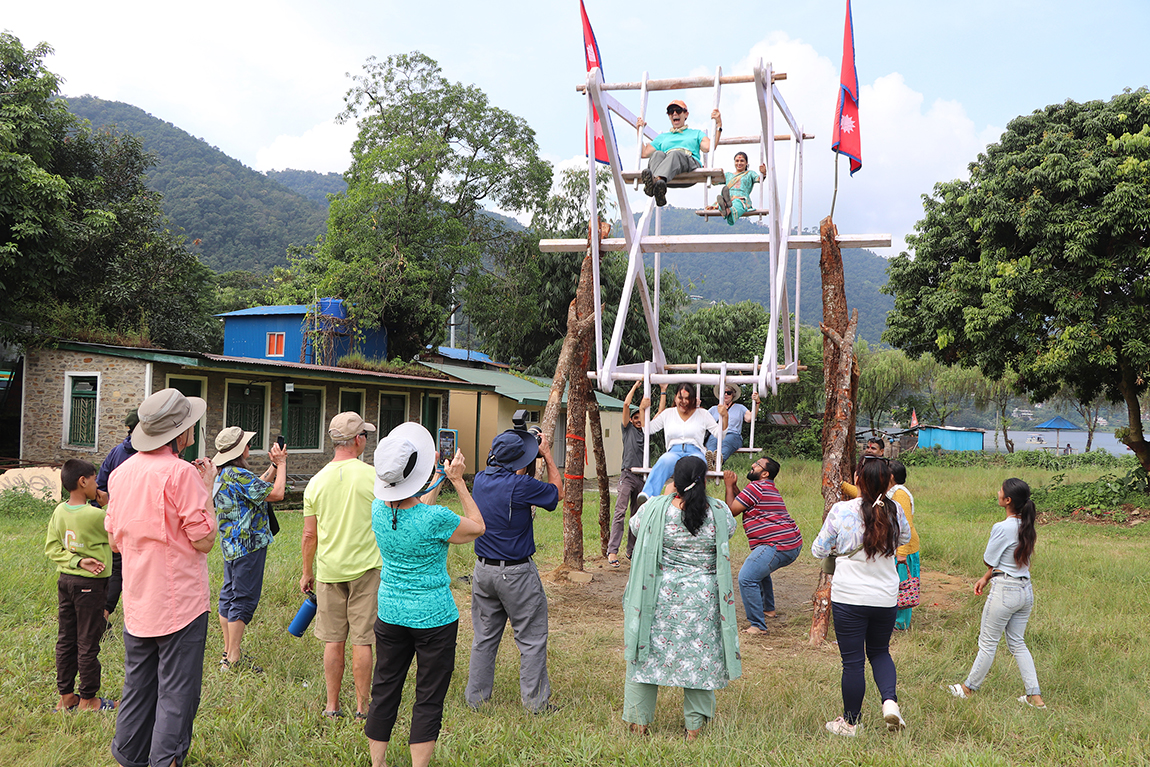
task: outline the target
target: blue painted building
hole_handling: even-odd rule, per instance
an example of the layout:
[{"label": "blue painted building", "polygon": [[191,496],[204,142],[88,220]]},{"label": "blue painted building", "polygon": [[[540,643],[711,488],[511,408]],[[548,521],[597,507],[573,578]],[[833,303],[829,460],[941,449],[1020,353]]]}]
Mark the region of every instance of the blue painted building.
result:
[{"label": "blue painted building", "polygon": [[919,426],[918,431],[918,449],[933,449],[937,447],[949,451],[982,451],[984,447],[984,432],[979,429],[967,429],[950,427],[928,426]]},{"label": "blue painted building", "polygon": [[[235,357],[309,363],[316,363],[316,351],[311,338],[307,336],[308,305],[285,305],[256,307],[217,315],[224,320],[224,355]],[[385,360],[387,356],[387,339],[385,330],[367,330],[358,342],[345,323],[348,315],[342,299],[320,298],[317,322],[331,334],[333,352],[330,359],[320,360],[331,367],[338,359],[354,351],[360,352],[368,359]]]}]

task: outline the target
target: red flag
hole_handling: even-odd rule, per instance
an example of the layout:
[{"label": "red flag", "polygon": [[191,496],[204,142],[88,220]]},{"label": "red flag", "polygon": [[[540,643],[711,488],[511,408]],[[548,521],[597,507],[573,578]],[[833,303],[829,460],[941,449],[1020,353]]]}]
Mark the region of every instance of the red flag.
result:
[{"label": "red flag", "polygon": [[[582,0],[580,0],[580,6],[582,21],[585,54],[587,71],[597,66],[603,72],[597,43]],[[606,165],[609,161],[605,138],[599,114],[594,109],[594,136],[595,160]],[[586,150],[586,136],[585,138],[585,152]]]},{"label": "red flag", "polygon": [[916,413],[914,408],[912,408],[912,414],[910,422],[910,428],[916,428],[918,425],[918,421]]},{"label": "red flag", "polygon": [[859,127],[858,87],[855,61],[852,18],[850,4],[850,0],[847,0],[840,88],[836,113],[836,120],[833,131],[832,150],[850,157],[850,171],[852,175],[862,168],[861,151],[861,139]]}]

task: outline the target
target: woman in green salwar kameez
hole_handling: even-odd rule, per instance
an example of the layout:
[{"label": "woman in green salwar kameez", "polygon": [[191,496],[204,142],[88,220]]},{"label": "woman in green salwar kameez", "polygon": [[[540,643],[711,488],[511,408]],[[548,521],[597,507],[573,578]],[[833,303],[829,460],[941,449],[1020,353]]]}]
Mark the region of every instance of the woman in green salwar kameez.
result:
[{"label": "woman in green salwar kameez", "polygon": [[716,199],[716,206],[731,227],[747,211],[755,209],[749,198],[754,185],[759,182],[766,173],[766,166],[761,163],[759,173],[749,169],[749,161],[745,152],[737,152],[734,158],[736,173],[725,172],[726,182]]},{"label": "woman in green salwar kameez", "polygon": [[624,640],[627,665],[623,717],[634,733],[645,734],[653,715],[659,686],[683,686],[686,736],[692,740],[715,713],[715,693],[741,674],[729,547],[735,522],[726,504],[705,494],[706,464],[696,456],[686,456],[676,464],[674,474],[675,495],[654,496],[632,517],[631,526],[637,537],[629,580],[624,593]]}]

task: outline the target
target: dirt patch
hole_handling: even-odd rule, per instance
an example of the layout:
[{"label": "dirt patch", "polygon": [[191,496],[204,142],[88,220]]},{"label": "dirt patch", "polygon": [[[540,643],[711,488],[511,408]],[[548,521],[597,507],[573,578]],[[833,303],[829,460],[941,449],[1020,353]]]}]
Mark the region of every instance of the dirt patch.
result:
[{"label": "dirt patch", "polygon": [[1150,520],[1150,509],[1146,509],[1129,504],[1123,504],[1118,510],[1088,511],[1084,509],[1077,510],[1068,515],[1056,515],[1048,513],[1039,513],[1037,520],[1039,525],[1047,525],[1071,522],[1092,525],[1111,526],[1128,528],[1140,525]]},{"label": "dirt patch", "polygon": [[[586,559],[584,569],[594,577],[589,584],[576,584],[569,581],[563,566],[540,574],[547,585],[551,628],[571,633],[580,633],[618,628],[621,637],[623,613],[622,596],[630,570],[629,560],[622,556],[619,568],[611,568],[604,557]],[[813,610],[811,598],[819,577],[819,565],[805,548],[797,561],[773,574],[777,618],[768,620],[769,634],[750,641],[767,642],[789,650],[805,647]],[[923,570],[920,576],[922,583],[921,599],[923,608],[931,613],[948,612],[965,602],[971,593],[973,581],[947,573]],[[736,610],[740,628],[748,626],[740,597],[736,597]],[[733,575],[737,573],[743,562],[741,557],[733,561]]]}]

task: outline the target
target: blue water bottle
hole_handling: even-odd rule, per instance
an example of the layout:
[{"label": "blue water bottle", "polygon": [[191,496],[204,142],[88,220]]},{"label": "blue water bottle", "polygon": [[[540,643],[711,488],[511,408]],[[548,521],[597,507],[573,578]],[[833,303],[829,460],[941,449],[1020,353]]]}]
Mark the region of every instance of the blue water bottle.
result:
[{"label": "blue water bottle", "polygon": [[301,606],[288,628],[288,632],[294,636],[301,638],[313,619],[317,609],[317,604],[315,594],[311,592],[307,592],[307,597]]}]

